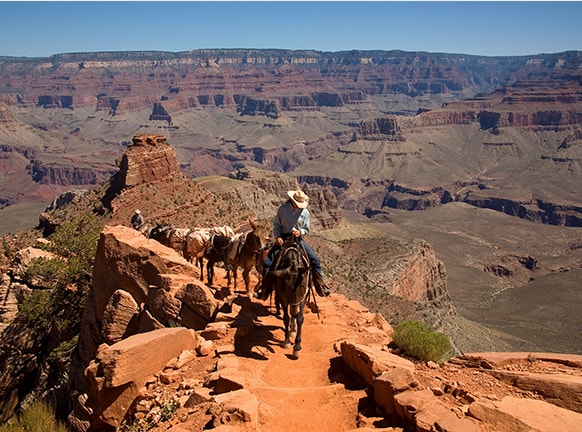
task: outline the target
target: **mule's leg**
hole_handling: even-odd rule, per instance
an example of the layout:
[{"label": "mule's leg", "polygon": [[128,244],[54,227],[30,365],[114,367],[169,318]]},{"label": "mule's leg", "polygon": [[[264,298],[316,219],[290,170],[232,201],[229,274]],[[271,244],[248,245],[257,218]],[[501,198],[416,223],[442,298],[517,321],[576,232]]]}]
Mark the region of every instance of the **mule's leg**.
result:
[{"label": "mule's leg", "polygon": [[296,324],[297,321],[296,318],[297,317],[291,316],[290,321],[290,338],[295,337],[297,333]]},{"label": "mule's leg", "polygon": [[275,291],[274,298],[274,300],[276,309],[275,316],[280,317],[281,315],[281,302],[279,297]]},{"label": "mule's leg", "polygon": [[295,339],[295,343],[293,351],[293,356],[294,358],[298,358],[301,350],[302,328],[303,323],[304,321],[303,306],[302,304],[299,314],[296,316],[295,320],[296,318],[297,333]]},{"label": "mule's leg", "polygon": [[245,266],[243,269],[243,273],[242,273],[245,286],[245,289],[248,296],[252,296],[250,280],[250,269]]},{"label": "mule's leg", "polygon": [[210,260],[208,260],[207,263],[207,271],[208,285],[211,286],[212,286],[214,273],[214,263]]},{"label": "mule's leg", "polygon": [[[227,281],[227,287],[230,287],[231,283],[231,274],[232,266],[230,265],[225,264],[225,268]],[[236,270],[234,273],[234,288],[236,292]]]},{"label": "mule's leg", "polygon": [[290,335],[290,329],[289,331],[290,323],[290,316],[288,311],[288,307],[283,307],[283,317],[284,329],[285,337],[284,341],[281,346],[285,348],[287,348],[291,346]]},{"label": "mule's leg", "polygon": [[237,290],[237,282],[238,268],[238,264],[232,264],[231,267],[231,272],[232,272],[231,276],[234,280],[234,292],[238,291]]},{"label": "mule's leg", "polygon": [[200,270],[200,280],[202,281],[204,280],[203,276],[204,272],[203,270],[204,268],[203,257],[198,257],[197,259]]}]

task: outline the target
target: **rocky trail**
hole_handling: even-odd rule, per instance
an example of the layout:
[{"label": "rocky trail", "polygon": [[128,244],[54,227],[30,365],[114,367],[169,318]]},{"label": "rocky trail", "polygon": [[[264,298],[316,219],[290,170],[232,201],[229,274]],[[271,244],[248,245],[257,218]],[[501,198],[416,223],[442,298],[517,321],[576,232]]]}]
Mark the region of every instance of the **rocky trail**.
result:
[{"label": "rocky trail", "polygon": [[[181,402],[176,415],[152,429],[158,432],[169,430],[175,432],[204,430],[229,431],[287,432],[303,430],[331,431],[378,430],[407,432],[415,430],[482,431],[524,430],[530,420],[536,423],[538,431],[557,431],[572,422],[582,421],[582,414],[543,402],[548,393],[539,385],[524,389],[493,374],[492,370],[558,377],[569,377],[578,390],[571,398],[580,400],[579,388],[582,384],[582,365],[580,356],[557,355],[554,362],[514,353],[482,353],[488,361],[471,354],[436,366],[414,361],[415,391],[427,390],[444,412],[460,422],[451,421],[441,429],[425,429],[395,413],[389,413],[375,401],[373,388],[347,365],[342,356],[340,344],[345,341],[387,352],[392,330],[381,316],[374,314],[357,302],[335,293],[326,298],[316,297],[306,308],[301,352],[298,358],[293,357],[291,348],[280,347],[284,337],[282,318],[276,316],[272,302],[250,299],[243,292],[234,294],[240,311],[236,322],[231,323],[232,328],[213,341],[213,349],[206,357],[198,357],[179,368],[169,365],[156,386],[149,389],[150,395],[174,394]],[[470,404],[478,400],[501,401],[504,397],[543,403],[536,414],[531,412],[499,415],[508,426],[498,426],[495,414],[479,420],[468,415]],[[225,281],[221,279],[215,287],[223,292],[227,290]],[[557,423],[554,415],[563,415]],[[378,367],[370,360],[372,369]]]},{"label": "rocky trail", "polygon": [[[196,376],[208,383],[208,377],[200,376],[200,366],[204,364],[207,370],[216,369],[218,374],[222,374],[215,386],[242,386],[256,397],[257,407],[257,418],[249,424],[235,422],[237,430],[276,431],[316,430],[321,431],[346,431],[358,428],[358,414],[362,409],[362,401],[367,400],[367,384],[347,369],[336,344],[346,338],[368,344],[380,344],[390,342],[386,332],[378,328],[354,321],[366,310],[358,302],[349,302],[343,296],[334,294],[327,298],[312,298],[306,310],[303,328],[302,349],[297,359],[293,355],[293,347],[285,348],[281,346],[284,339],[283,321],[281,316],[277,316],[271,300],[263,302],[240,293],[236,301],[242,306],[242,310],[251,311],[253,321],[247,334],[241,337],[226,337],[219,342],[211,355],[199,362],[192,362],[182,373]],[[208,427],[212,420],[212,410],[196,409],[197,416],[188,415],[188,419],[183,422],[175,419],[178,424],[174,430],[196,430],[200,427]],[[373,399],[368,402],[373,409]],[[230,423],[229,430],[235,427]],[[370,314],[371,320],[376,314]]]}]

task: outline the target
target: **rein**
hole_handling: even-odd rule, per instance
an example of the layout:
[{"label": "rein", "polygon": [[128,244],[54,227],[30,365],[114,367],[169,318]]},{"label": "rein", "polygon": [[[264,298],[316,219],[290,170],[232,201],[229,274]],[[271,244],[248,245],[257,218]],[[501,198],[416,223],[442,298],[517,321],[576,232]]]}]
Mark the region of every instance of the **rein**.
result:
[{"label": "rein", "polygon": [[[305,292],[300,301],[292,303],[289,304],[292,306],[298,306],[303,304],[308,298],[311,290],[309,286],[308,288]],[[310,269],[308,268],[304,277],[306,277],[308,281],[309,279],[309,277]],[[294,290],[296,291],[297,290],[297,286]]]}]

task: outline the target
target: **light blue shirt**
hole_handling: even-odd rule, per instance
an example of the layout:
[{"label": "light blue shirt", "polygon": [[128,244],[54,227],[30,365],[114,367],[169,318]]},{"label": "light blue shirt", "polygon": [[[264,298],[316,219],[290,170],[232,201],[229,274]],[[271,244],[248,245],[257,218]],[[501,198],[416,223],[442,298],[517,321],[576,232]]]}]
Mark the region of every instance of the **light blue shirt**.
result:
[{"label": "light blue shirt", "polygon": [[290,200],[280,206],[275,217],[273,222],[275,238],[279,238],[284,234],[290,234],[295,230],[299,230],[303,236],[309,233],[310,227],[310,212],[306,209],[295,208]]}]

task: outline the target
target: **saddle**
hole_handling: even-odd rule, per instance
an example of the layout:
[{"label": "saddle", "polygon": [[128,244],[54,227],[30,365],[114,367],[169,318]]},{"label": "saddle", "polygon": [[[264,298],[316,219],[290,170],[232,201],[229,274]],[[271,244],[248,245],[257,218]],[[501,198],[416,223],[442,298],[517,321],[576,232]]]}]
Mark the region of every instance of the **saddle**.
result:
[{"label": "saddle", "polygon": [[298,251],[301,261],[306,268],[310,266],[309,258],[304,248],[301,243],[297,238],[290,236],[284,242],[280,249],[277,253],[274,259],[272,264],[271,269],[277,269],[279,265],[282,256],[284,256],[286,251],[290,249],[295,249]]}]

